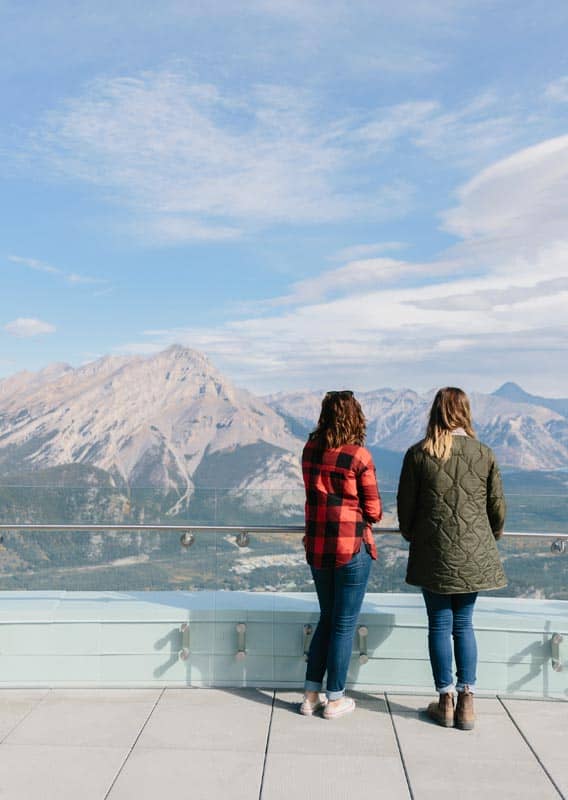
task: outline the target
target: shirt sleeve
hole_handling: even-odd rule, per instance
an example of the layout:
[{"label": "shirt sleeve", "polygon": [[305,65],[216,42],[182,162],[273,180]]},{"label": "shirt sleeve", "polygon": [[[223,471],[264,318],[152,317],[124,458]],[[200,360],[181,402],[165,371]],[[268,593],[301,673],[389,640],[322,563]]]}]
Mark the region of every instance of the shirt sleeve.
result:
[{"label": "shirt sleeve", "polygon": [[402,535],[406,540],[410,541],[412,537],[412,531],[417,500],[418,483],[416,465],[414,458],[409,450],[405,455],[399,481],[397,496],[397,509],[400,531]]},{"label": "shirt sleeve", "polygon": [[379,522],[382,517],[382,504],[378,487],[375,466],[371,457],[368,453],[366,461],[362,468],[357,475],[357,488],[361,506],[365,520],[371,523]]}]

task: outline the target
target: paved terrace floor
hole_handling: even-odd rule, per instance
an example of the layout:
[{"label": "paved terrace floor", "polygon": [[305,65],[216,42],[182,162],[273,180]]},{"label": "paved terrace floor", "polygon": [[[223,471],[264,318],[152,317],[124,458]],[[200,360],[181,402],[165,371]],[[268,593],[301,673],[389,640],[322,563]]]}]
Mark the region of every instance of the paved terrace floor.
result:
[{"label": "paved terrace floor", "polygon": [[286,691],[181,689],[99,690],[15,690],[0,690],[0,798],[10,800],[147,800],[164,797],[216,800],[253,800],[364,798],[438,800],[448,798],[556,800],[568,796],[568,703],[494,698],[477,699],[478,723],[472,732],[436,727],[421,711],[432,697],[353,693],[358,705],[355,714],[334,721],[301,717],[296,711],[301,694]]}]

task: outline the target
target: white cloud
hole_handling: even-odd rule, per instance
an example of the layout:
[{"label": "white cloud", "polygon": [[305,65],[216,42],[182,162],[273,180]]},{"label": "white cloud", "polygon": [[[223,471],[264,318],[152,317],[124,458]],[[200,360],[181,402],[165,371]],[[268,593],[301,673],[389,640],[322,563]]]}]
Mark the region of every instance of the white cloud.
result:
[{"label": "white cloud", "polygon": [[56,327],[49,323],[33,318],[19,318],[4,325],[4,329],[11,335],[21,338],[26,338],[53,333],[56,331]]},{"label": "white cloud", "polygon": [[[487,168],[461,188],[458,193],[459,206],[447,212],[444,217],[446,229],[463,238],[499,237],[504,243],[514,238],[541,247],[567,238],[568,202],[568,135],[544,141],[537,145],[523,150]],[[516,245],[507,245],[516,249],[521,249]]]},{"label": "white cloud", "polygon": [[304,88],[267,84],[250,85],[239,93],[200,82],[179,63],[175,70],[149,71],[134,77],[102,78],[89,84],[81,95],[71,98],[45,116],[32,137],[23,146],[27,160],[56,178],[89,183],[99,188],[102,196],[125,210],[128,220],[115,222],[144,240],[160,244],[235,239],[250,229],[277,224],[305,225],[351,220],[380,221],[405,216],[415,205],[415,190],[401,169],[386,163],[395,147],[406,153],[409,147],[456,167],[480,167],[525,142],[539,130],[542,115],[536,112],[529,116],[514,96],[504,97],[495,92],[482,92],[454,108],[447,108],[437,99],[419,99],[377,109],[353,109],[343,116],[325,108],[317,96]]},{"label": "white cloud", "polygon": [[93,278],[88,276],[81,275],[76,273],[68,273],[65,277],[70,283],[75,284],[97,284],[105,282],[100,279]]},{"label": "white cloud", "polygon": [[193,221],[190,216],[177,215],[173,216],[159,215],[155,217],[149,215],[145,218],[141,218],[129,227],[135,235],[138,241],[159,245],[180,244],[196,241],[222,241],[236,239],[242,236],[242,231],[239,227],[208,224]]},{"label": "white cloud", "polygon": [[37,259],[21,257],[20,256],[10,255],[7,259],[13,263],[24,265],[34,270],[58,275],[62,274],[62,271],[48,264]]},{"label": "white cloud", "polygon": [[426,122],[432,119],[435,114],[440,111],[440,103],[431,101],[407,102],[378,110],[372,119],[358,129],[356,133],[356,137],[377,147],[392,143],[401,137],[421,130]]},{"label": "white cloud", "polygon": [[558,103],[568,103],[568,76],[564,76],[550,83],[546,88],[545,95],[548,99]]},{"label": "white cloud", "polygon": [[160,240],[178,241],[235,237],[245,224],[300,223],[330,222],[359,215],[366,219],[385,219],[407,211],[411,190],[402,180],[367,187],[364,193],[349,175],[349,168],[359,156],[343,121],[322,118],[322,111],[306,91],[271,85],[258,85],[241,97],[223,93],[215,87],[198,83],[180,71],[147,72],[136,78],[118,78],[94,81],[84,95],[70,100],[46,117],[42,128],[36,132],[33,145],[36,159],[56,175],[94,184],[136,215],[138,227]]},{"label": "white cloud", "polygon": [[145,332],[150,345],[162,346],[178,341],[206,352],[223,368],[245,383],[264,389],[348,382],[368,388],[408,375],[407,384],[427,386],[456,379],[480,386],[503,379],[504,371],[536,389],[537,382],[565,372],[568,326],[568,206],[566,202],[564,140],[555,139],[520,152],[480,173],[459,192],[461,204],[446,215],[446,225],[464,237],[460,245],[430,262],[418,263],[388,258],[360,259],[292,285],[289,295],[268,300],[245,318],[230,320],[211,329],[185,328]]},{"label": "white cloud", "polygon": [[516,285],[508,281],[504,289],[502,280],[492,288],[486,278],[484,282],[484,288],[465,294],[457,294],[420,300],[412,300],[412,304],[420,308],[436,309],[442,312],[449,310],[476,310],[481,311],[495,309],[502,310],[526,303],[533,303],[540,298],[554,297],[558,295],[564,296],[568,290],[568,275],[555,279],[543,281],[535,280],[533,276],[526,279],[526,285]]},{"label": "white cloud", "polygon": [[415,46],[412,51],[408,48],[385,44],[378,53],[359,53],[355,51],[351,53],[350,64],[356,70],[364,70],[365,72],[380,73],[421,74],[440,71],[446,66],[446,62],[438,55],[419,49]]},{"label": "white cloud", "polygon": [[266,305],[288,305],[311,302],[334,295],[354,295],[366,290],[374,291],[409,278],[423,278],[427,275],[429,279],[454,272],[458,267],[457,263],[441,261],[434,263],[416,263],[388,258],[357,259],[339,268],[326,271],[312,278],[297,282],[291,286],[291,292],[287,295],[270,300]]},{"label": "white cloud", "polygon": [[523,144],[531,134],[539,133],[542,117],[536,112],[528,118],[525,107],[514,97],[504,97],[495,92],[485,91],[454,108],[444,108],[440,102],[431,100],[410,101],[378,109],[369,120],[354,132],[354,136],[376,152],[389,151],[402,140],[423,151],[436,160],[443,160],[460,166],[479,167],[501,155],[513,146]]},{"label": "white cloud", "polygon": [[17,264],[25,266],[36,271],[44,272],[59,277],[72,284],[97,284],[106,283],[106,280],[91,277],[75,273],[67,273],[63,270],[37,259],[18,256],[14,255],[9,255],[7,261]]}]

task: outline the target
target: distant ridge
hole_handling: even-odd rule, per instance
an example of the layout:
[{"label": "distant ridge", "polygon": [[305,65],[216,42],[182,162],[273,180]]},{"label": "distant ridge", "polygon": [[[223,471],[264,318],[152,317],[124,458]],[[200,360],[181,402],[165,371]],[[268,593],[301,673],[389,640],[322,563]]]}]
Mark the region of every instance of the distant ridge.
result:
[{"label": "distant ridge", "polygon": [[513,382],[507,382],[491,394],[495,396],[504,398],[514,402],[535,405],[547,408],[568,418],[568,399],[558,398],[548,398],[531,394],[526,392],[517,384]]}]

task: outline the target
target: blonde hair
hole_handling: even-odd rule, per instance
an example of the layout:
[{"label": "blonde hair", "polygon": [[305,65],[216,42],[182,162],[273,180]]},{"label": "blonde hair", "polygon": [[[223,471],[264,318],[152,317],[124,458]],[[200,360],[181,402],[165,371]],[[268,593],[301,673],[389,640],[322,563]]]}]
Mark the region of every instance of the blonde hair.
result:
[{"label": "blonde hair", "polygon": [[331,391],[326,394],[322,402],[320,415],[316,429],[309,435],[309,440],[316,443],[323,448],[336,448],[346,444],[364,445],[366,431],[366,420],[360,405],[351,391]]},{"label": "blonde hair", "polygon": [[429,454],[443,462],[447,461],[451,455],[453,439],[452,438],[452,431],[462,427],[468,436],[475,438],[475,433],[472,426],[470,405],[467,395],[461,389],[454,387],[446,387],[439,390],[434,399],[431,409],[425,438],[422,443],[422,449]]}]

